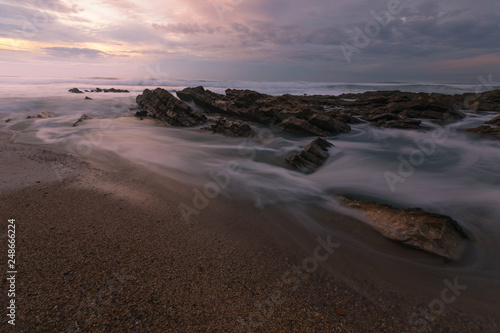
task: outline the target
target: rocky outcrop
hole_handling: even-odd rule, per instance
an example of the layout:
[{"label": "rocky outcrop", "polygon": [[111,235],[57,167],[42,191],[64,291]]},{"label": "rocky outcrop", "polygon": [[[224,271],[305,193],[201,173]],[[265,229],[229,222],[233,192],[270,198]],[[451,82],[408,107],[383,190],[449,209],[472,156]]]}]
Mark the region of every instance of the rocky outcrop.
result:
[{"label": "rocky outcrop", "polygon": [[52,112],[45,111],[40,113],[35,116],[28,116],[27,119],[32,119],[36,118],[43,119],[56,117],[56,114]]},{"label": "rocky outcrop", "polygon": [[290,131],[320,136],[329,136],[341,133],[346,133],[351,130],[350,126],[341,120],[327,115],[321,106],[312,104],[308,104],[303,101],[297,96],[288,95],[278,96],[271,96],[248,90],[243,90],[227,89],[225,95],[219,94],[206,90],[203,87],[187,88],[176,93],[181,100],[188,102],[193,102],[210,113],[215,113],[225,115],[244,120],[254,121],[263,124],[271,124]]},{"label": "rocky outcrop", "polygon": [[500,126],[500,116],[498,116],[494,118],[484,123],[486,124],[498,126]]},{"label": "rocky outcrop", "polygon": [[[475,128],[470,128],[464,129],[467,131],[473,133],[490,136],[495,137],[500,139],[500,116],[498,116],[494,118],[484,123],[485,124]],[[492,126],[487,126],[489,125],[494,125]]]},{"label": "rocky outcrop", "polygon": [[223,135],[231,137],[243,137],[247,138],[253,136],[254,133],[251,127],[247,124],[243,122],[239,121],[234,121],[224,117],[220,116],[213,120],[209,129],[214,133]]},{"label": "rocky outcrop", "polygon": [[86,95],[85,100],[93,100],[93,99],[87,96]]},{"label": "rocky outcrop", "polygon": [[158,88],[153,91],[145,89],[143,93],[136,98],[137,104],[145,111],[147,116],[153,117],[159,120],[174,126],[190,127],[193,126],[201,125],[207,121],[206,115],[196,110],[194,110],[186,104],[180,101],[167,91],[161,88]]},{"label": "rocky outcrop", "polygon": [[463,94],[463,104],[464,108],[473,111],[500,111],[500,90],[494,90],[476,94]]},{"label": "rocky outcrop", "polygon": [[372,125],[382,127],[390,128],[409,129],[419,129],[421,122],[421,120],[415,119],[407,119],[403,118],[398,115],[390,113],[384,113],[386,114],[381,114],[373,116],[366,118]]},{"label": "rocky outcrop", "polygon": [[458,259],[463,249],[463,245],[467,237],[462,229],[457,222],[447,216],[430,213],[417,208],[407,209],[400,209],[389,205],[371,202],[367,202],[342,198],[349,206],[360,211],[368,218],[375,230],[387,238],[418,249],[450,259]]},{"label": "rocky outcrop", "polygon": [[464,129],[467,131],[473,133],[490,136],[500,139],[500,127],[493,127],[486,125],[481,125],[481,126],[474,128],[470,128]]},{"label": "rocky outcrop", "polygon": [[[107,93],[129,93],[129,91],[125,89],[119,89],[112,88],[108,89],[102,89],[102,92]],[[97,89],[99,89],[98,87]]]},{"label": "rocky outcrop", "polygon": [[[107,93],[129,93],[129,91],[125,89],[117,89],[113,88],[107,89],[96,88],[96,89],[89,90],[85,90],[85,92],[100,93],[102,92]],[[74,89],[76,89],[75,87]]]},{"label": "rocky outcrop", "polygon": [[84,93],[77,88],[74,88],[67,90],[72,93]]},{"label": "rocky outcrop", "polygon": [[311,173],[323,165],[329,157],[328,148],[332,147],[334,146],[323,138],[317,138],[317,139],[308,144],[303,150],[288,157],[287,161],[290,165],[304,173]]},{"label": "rocky outcrop", "polygon": [[[374,91],[357,94],[346,94],[340,95],[336,101],[337,105],[349,110],[355,114],[363,115],[366,119],[380,115],[393,114],[391,115],[400,117],[397,119],[405,121],[408,118],[418,118],[444,120],[451,120],[464,118],[466,115],[459,111],[461,104],[456,98],[450,95],[439,94],[415,93],[396,91]],[[402,123],[402,128],[415,128],[416,122],[410,125]],[[393,123],[389,123],[389,127],[396,127]]]},{"label": "rocky outcrop", "polygon": [[190,88],[185,88],[184,90],[176,92],[177,96],[183,101],[189,102],[193,102],[197,105],[203,108],[208,113],[226,114],[225,107],[225,99],[224,95],[218,94],[205,89],[201,86]]},{"label": "rocky outcrop", "polygon": [[75,127],[79,125],[84,121],[87,120],[92,119],[91,117],[85,114],[81,114],[83,115],[72,125]]}]

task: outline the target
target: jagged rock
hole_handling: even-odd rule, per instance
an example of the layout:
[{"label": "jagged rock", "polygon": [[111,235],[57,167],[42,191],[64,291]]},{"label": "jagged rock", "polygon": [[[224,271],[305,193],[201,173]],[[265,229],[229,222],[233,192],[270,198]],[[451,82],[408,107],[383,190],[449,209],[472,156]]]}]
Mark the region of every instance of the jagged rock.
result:
[{"label": "jagged rock", "polygon": [[[128,90],[120,89],[111,88],[109,89],[102,89],[103,92],[106,93],[129,93],[129,91]],[[101,89],[97,88],[98,89],[100,90]],[[99,92],[98,90],[97,92]]]},{"label": "jagged rock", "polygon": [[294,117],[290,117],[285,119],[285,120],[281,122],[276,124],[276,126],[292,132],[312,134],[318,136],[329,136],[330,133],[319,128],[311,124],[306,120]]},{"label": "jagged rock", "polygon": [[200,125],[206,122],[207,120],[206,116],[200,112],[192,109],[186,104],[180,101],[167,91],[161,88],[158,88],[153,91],[145,89],[143,93],[136,98],[137,104],[150,116],[175,126],[187,127]]},{"label": "jagged rock", "polygon": [[148,116],[148,112],[143,110],[140,110],[135,113],[135,117],[138,117],[143,118]]},{"label": "jagged rock", "polygon": [[469,128],[465,129],[466,131],[478,134],[492,136],[497,138],[500,139],[500,127],[493,127],[486,125],[481,125],[481,126],[474,128]]},{"label": "jagged rock", "polygon": [[87,120],[92,119],[91,117],[85,114],[81,114],[83,115],[72,125],[75,127],[82,123],[83,121]]},{"label": "jagged rock", "polygon": [[186,88],[181,91],[176,92],[177,96],[183,101],[189,102],[193,102],[197,105],[205,109],[209,113],[213,113],[224,114],[228,113],[223,109],[226,105],[225,97],[223,95],[212,92],[208,90],[206,90],[201,86],[191,88]]},{"label": "jagged rock", "polygon": [[239,121],[234,121],[221,116],[219,116],[214,120],[213,120],[211,124],[210,129],[213,133],[224,134],[222,135],[233,137],[251,137],[254,133],[251,127],[247,124],[243,122]]},{"label": "jagged rock", "polygon": [[335,106],[342,107],[347,110],[352,114],[362,115],[366,118],[384,114],[389,114],[398,115],[402,118],[419,118],[445,120],[463,119],[466,115],[458,110],[462,103],[453,96],[441,94],[415,93],[396,91],[372,91],[359,94],[344,94],[335,99]]},{"label": "jagged rock", "polygon": [[498,116],[484,123],[487,124],[493,125],[497,126],[500,126],[500,116]]},{"label": "jagged rock", "polygon": [[295,132],[324,136],[329,136],[341,133],[346,133],[351,130],[350,126],[341,120],[328,116],[320,105],[308,104],[297,96],[288,95],[278,96],[271,96],[248,90],[242,90],[230,89],[226,90],[226,95],[218,94],[206,90],[202,87],[195,88],[187,88],[177,93],[178,97],[182,100],[189,102],[193,102],[211,113],[216,113],[241,119],[253,121],[264,124],[268,124],[272,123],[287,130]]},{"label": "jagged rock", "polygon": [[102,92],[103,92],[103,90],[97,87],[95,90],[95,92],[99,92],[97,93]]},{"label": "jagged rock", "polygon": [[287,162],[294,167],[305,173],[312,173],[317,169],[325,163],[329,156],[328,149],[329,148],[334,146],[323,138],[317,138],[317,139],[308,144],[303,150],[288,157]]},{"label": "jagged rock", "polygon": [[248,90],[228,89],[224,92],[226,92],[226,99],[233,102],[238,108],[247,108],[253,106],[256,101],[271,96]]},{"label": "jagged rock", "polygon": [[500,111],[500,90],[494,90],[476,94],[463,94],[464,98],[463,105],[466,109],[473,111]]},{"label": "jagged rock", "polygon": [[385,204],[347,199],[343,197],[343,201],[353,208],[358,209],[372,222],[372,226],[382,235],[390,239],[418,249],[450,259],[458,259],[462,253],[464,242],[468,238],[458,223],[448,216],[430,213],[417,208],[407,209],[401,209]]},{"label": "jagged rock", "polygon": [[325,114],[315,113],[307,119],[309,123],[329,133],[328,135],[335,135],[343,133],[347,133],[351,131],[351,127],[345,123],[338,120],[330,117]]},{"label": "jagged rock", "polygon": [[93,100],[93,99],[87,96],[86,95],[85,100]]},{"label": "jagged rock", "polygon": [[28,116],[27,119],[41,118],[42,119],[51,118],[56,117],[56,114],[52,112],[49,112],[45,111],[40,113],[35,116]]},{"label": "jagged rock", "polygon": [[67,90],[72,93],[84,93],[77,88],[74,88]]}]

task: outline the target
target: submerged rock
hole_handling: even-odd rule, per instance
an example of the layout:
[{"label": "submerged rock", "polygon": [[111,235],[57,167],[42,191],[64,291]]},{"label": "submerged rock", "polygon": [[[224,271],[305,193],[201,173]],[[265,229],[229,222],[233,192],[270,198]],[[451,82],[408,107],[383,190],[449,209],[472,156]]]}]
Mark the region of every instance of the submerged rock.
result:
[{"label": "submerged rock", "polygon": [[77,88],[74,88],[67,90],[72,93],[84,93]]},{"label": "submerged rock", "polygon": [[56,114],[52,112],[45,111],[40,113],[35,116],[28,116],[27,119],[42,118],[40,119],[52,118],[56,117]]},{"label": "submerged rock", "polygon": [[498,116],[484,123],[487,124],[493,125],[497,126],[500,126],[500,116]]},{"label": "submerged rock", "polygon": [[85,114],[81,114],[83,115],[72,125],[75,127],[82,123],[83,121],[87,120],[92,119],[91,117]]},{"label": "submerged rock", "polygon": [[86,95],[85,100],[93,100],[93,99],[87,96]]},{"label": "submerged rock", "polygon": [[360,210],[372,223],[373,228],[387,238],[418,249],[450,259],[458,259],[462,253],[464,242],[468,238],[458,223],[448,216],[426,212],[418,208],[406,209],[401,209],[385,204],[371,202],[367,202],[342,198],[351,207]]},{"label": "submerged rock", "polygon": [[222,134],[226,136],[233,137],[244,137],[246,138],[252,136],[254,133],[251,127],[247,124],[243,122],[239,121],[234,121],[224,117],[218,116],[214,121],[213,119],[210,129],[213,133]]},{"label": "submerged rock", "polygon": [[486,125],[481,125],[481,126],[474,128],[469,128],[465,129],[466,131],[478,134],[492,136],[497,138],[500,139],[500,127],[493,127]]},{"label": "submerged rock", "polygon": [[[119,89],[111,88],[109,89],[102,89],[102,91],[102,92],[107,93],[129,93],[129,91],[124,89]],[[97,90],[101,90],[101,89],[97,88],[96,92],[101,92],[99,91]]]},{"label": "submerged rock", "polygon": [[180,101],[167,91],[161,88],[158,88],[153,91],[145,89],[143,93],[136,98],[137,104],[145,111],[147,115],[155,118],[174,126],[188,127],[200,125],[206,122],[207,120],[206,116],[202,113],[193,109],[186,104]]},{"label": "submerged rock", "polygon": [[294,167],[305,173],[311,173],[313,172],[325,163],[329,156],[328,149],[329,148],[334,146],[323,138],[317,138],[317,139],[308,144],[303,150],[288,157],[287,162]]},{"label": "submerged rock", "polygon": [[494,90],[476,94],[463,94],[464,98],[463,102],[464,108],[473,111],[500,111],[500,90]]}]

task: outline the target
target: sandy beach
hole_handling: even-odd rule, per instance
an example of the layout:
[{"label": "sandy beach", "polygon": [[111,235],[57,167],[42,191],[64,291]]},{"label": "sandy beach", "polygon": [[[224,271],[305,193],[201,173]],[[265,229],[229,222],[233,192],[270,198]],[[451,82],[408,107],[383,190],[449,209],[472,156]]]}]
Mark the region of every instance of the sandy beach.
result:
[{"label": "sandy beach", "polygon": [[[250,227],[239,224],[232,216],[217,221],[201,214],[189,225],[182,216],[174,198],[168,191],[158,191],[166,185],[154,186],[140,169],[92,165],[72,156],[38,147],[12,143],[10,132],[2,135],[0,150],[2,188],[0,206],[2,225],[6,228],[7,219],[15,219],[17,224],[17,305],[16,332],[238,332],[242,331],[275,332],[499,332],[493,315],[461,311],[452,307],[426,318],[415,314],[423,304],[379,287],[378,282],[367,279],[364,289],[353,289],[330,271],[319,268],[306,272],[302,265],[313,254],[305,252],[285,237],[274,237],[279,233],[271,227],[255,224]],[[6,236],[2,231],[2,250],[6,253]],[[2,293],[8,290],[7,280],[2,278]],[[58,177],[54,170],[64,170],[63,178]],[[6,329],[6,319],[0,325]],[[5,272],[6,260],[1,263]]]}]

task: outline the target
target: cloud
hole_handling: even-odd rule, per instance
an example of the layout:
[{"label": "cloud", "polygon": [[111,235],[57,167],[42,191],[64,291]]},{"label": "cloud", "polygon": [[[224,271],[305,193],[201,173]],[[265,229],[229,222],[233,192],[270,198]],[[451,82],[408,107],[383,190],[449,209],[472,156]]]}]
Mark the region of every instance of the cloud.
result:
[{"label": "cloud", "polygon": [[[140,1],[122,0],[89,0],[82,2],[75,0],[29,0],[23,1],[5,0],[0,3],[0,36],[36,42],[39,57],[65,58],[93,62],[126,61],[146,64],[161,60],[187,59],[182,64],[187,67],[196,62],[200,72],[207,63],[207,74],[212,63],[232,63],[233,69],[227,69],[227,75],[238,72],[242,79],[244,70],[236,71],[237,64],[249,71],[266,71],[277,66],[282,70],[270,72],[283,76],[287,69],[292,68],[302,75],[310,68],[327,76],[337,73],[360,75],[365,71],[372,80],[377,80],[378,70],[384,70],[384,76],[411,76],[440,62],[453,65],[445,68],[458,72],[470,68],[467,61],[452,63],[460,59],[488,59],[484,63],[474,62],[475,70],[498,69],[497,57],[481,58],[482,56],[500,53],[498,38],[500,34],[500,1],[476,0],[473,4],[468,0],[400,0],[401,11],[391,17],[389,24],[385,26],[353,57],[354,65],[348,66],[340,48],[341,43],[354,44],[352,31],[357,28],[363,31],[368,22],[375,22],[371,12],[381,13],[387,10],[389,0],[214,0],[210,1],[190,0],[144,0]],[[22,32],[26,24],[35,26],[35,33],[28,35]]]},{"label": "cloud", "polygon": [[84,48],[79,48],[57,47],[47,47],[43,49],[50,55],[54,57],[65,58],[96,58],[106,56],[108,55],[106,53],[99,50]]}]

